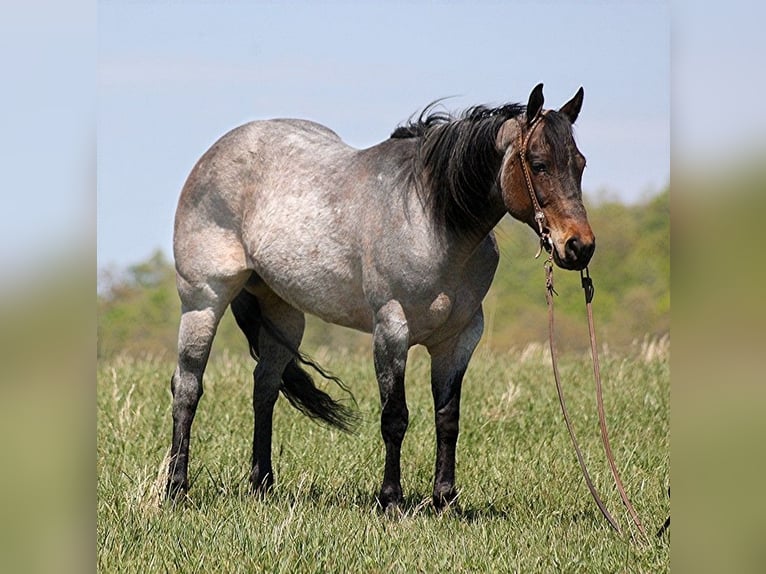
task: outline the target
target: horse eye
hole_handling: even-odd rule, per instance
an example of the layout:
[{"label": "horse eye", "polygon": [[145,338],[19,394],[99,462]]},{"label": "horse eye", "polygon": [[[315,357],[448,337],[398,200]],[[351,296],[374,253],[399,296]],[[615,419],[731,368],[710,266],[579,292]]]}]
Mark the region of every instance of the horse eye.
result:
[{"label": "horse eye", "polygon": [[542,162],[533,162],[531,165],[533,172],[537,174],[545,172],[547,168],[546,164]]}]

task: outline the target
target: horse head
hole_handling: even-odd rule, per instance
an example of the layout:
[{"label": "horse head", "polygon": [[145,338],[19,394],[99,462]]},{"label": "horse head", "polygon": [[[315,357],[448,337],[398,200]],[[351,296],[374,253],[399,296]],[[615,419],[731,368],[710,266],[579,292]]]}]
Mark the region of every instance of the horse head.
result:
[{"label": "horse head", "polygon": [[574,142],[572,127],[581,109],[584,93],[581,87],[573,98],[557,111],[543,109],[543,84],[538,84],[531,92],[525,113],[504,122],[497,134],[497,146],[503,154],[500,176],[500,188],[506,208],[513,217],[528,224],[540,236],[546,249],[550,250],[557,266],[567,269],[580,270],[587,266],[595,250],[595,240],[582,200],[581,180],[586,161]]}]

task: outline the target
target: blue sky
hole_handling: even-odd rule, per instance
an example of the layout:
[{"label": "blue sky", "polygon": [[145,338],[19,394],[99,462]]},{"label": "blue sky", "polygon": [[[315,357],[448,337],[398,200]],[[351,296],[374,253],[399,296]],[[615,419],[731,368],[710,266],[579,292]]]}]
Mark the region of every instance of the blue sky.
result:
[{"label": "blue sky", "polygon": [[469,2],[282,2],[100,2],[98,6],[97,210],[99,267],[128,265],[146,259],[157,247],[171,253],[173,211],[183,182],[199,156],[224,132],[249,120],[274,117],[303,117],[326,124],[353,146],[366,147],[387,138],[393,128],[434,99],[455,95],[445,105],[455,110],[479,103],[525,102],[533,85],[545,82],[546,107],[559,107],[584,85],[586,101],[576,127],[576,139],[589,161],[582,186],[587,194],[605,190],[629,202],[665,187],[670,173],[670,14],[665,2]]}]

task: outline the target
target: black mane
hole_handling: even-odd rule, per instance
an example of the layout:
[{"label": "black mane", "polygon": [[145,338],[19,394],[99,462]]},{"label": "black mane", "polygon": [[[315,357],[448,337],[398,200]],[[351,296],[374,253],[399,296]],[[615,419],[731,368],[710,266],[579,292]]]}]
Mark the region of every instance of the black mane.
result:
[{"label": "black mane", "polygon": [[[498,107],[474,106],[457,115],[435,110],[436,101],[425,108],[418,117],[395,129],[391,135],[391,139],[418,139],[412,175],[417,179],[416,186],[422,195],[423,200],[431,209],[436,223],[446,226],[449,230],[460,233],[470,233],[482,219],[482,215],[488,207],[488,193],[497,178],[502,157],[496,146],[496,136],[502,124],[509,119],[522,115],[527,107],[517,103],[506,104]],[[560,125],[564,120],[553,112],[546,116],[544,131],[547,140],[555,146],[554,140],[562,141],[560,130],[570,128]]]},{"label": "black mane", "polygon": [[412,119],[402,126],[398,126],[390,136],[394,139],[400,139],[425,136],[432,128],[442,125],[452,124],[460,122],[463,128],[469,125],[476,127],[477,123],[482,122],[482,127],[489,123],[491,127],[498,129],[501,124],[508,119],[516,117],[525,112],[525,106],[515,103],[506,104],[502,106],[493,108],[482,105],[471,107],[458,114],[453,114],[441,111],[436,111],[435,107],[441,102],[437,100],[426,107],[416,119]]}]

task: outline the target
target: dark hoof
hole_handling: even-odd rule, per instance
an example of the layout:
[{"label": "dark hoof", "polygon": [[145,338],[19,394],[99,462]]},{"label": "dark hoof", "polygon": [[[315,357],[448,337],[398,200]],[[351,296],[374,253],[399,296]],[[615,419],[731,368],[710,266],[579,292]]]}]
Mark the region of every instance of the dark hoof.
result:
[{"label": "dark hoof", "polygon": [[176,501],[182,500],[186,497],[188,490],[188,481],[181,479],[169,479],[166,487],[165,496],[166,500],[175,502]]},{"label": "dark hoof", "polygon": [[457,502],[458,494],[456,490],[453,486],[448,486],[444,486],[435,488],[432,496],[433,504],[436,510],[441,511],[449,507],[457,507]]},{"label": "dark hoof", "polygon": [[252,494],[258,497],[263,497],[271,490],[274,484],[273,472],[268,472],[261,475],[256,469],[251,474],[250,480],[251,490]]},{"label": "dark hoof", "polygon": [[381,490],[377,498],[378,505],[386,514],[391,513],[397,513],[401,504],[403,503],[403,497],[401,489],[396,487],[384,486]]}]

